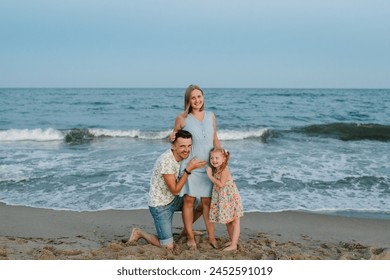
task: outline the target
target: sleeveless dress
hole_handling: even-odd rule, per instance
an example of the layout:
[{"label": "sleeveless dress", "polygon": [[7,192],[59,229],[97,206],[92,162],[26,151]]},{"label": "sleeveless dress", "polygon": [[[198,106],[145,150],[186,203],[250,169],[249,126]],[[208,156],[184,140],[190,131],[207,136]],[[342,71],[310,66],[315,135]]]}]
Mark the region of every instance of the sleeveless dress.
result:
[{"label": "sleeveless dress", "polygon": [[[227,181],[225,186],[221,188],[219,192],[216,191],[214,186],[212,193],[212,196],[210,208],[209,217],[210,222],[225,224],[230,222],[235,219],[243,216],[243,208],[241,200],[240,195],[233,179]],[[215,175],[215,178],[220,179],[219,175]]]},{"label": "sleeveless dress", "polygon": [[[213,148],[214,134],[214,130],[212,112],[205,111],[204,117],[202,121],[200,121],[191,114],[188,115],[185,120],[185,125],[182,129],[189,131],[192,135],[192,149],[189,157],[181,162],[180,174],[182,174],[190,159],[195,156],[199,159],[209,162],[209,151]],[[187,180],[179,195],[183,196],[186,194],[193,197],[211,197],[212,189],[212,184],[207,175],[205,168],[199,168],[192,171]]]}]

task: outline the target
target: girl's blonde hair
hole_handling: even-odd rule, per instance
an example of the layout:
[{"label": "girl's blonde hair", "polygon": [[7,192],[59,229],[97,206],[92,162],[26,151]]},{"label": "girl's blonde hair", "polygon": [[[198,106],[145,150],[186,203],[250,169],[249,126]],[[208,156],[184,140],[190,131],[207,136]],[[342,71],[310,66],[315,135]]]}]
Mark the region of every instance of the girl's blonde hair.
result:
[{"label": "girl's blonde hair", "polygon": [[[184,117],[188,116],[192,111],[192,107],[190,106],[190,102],[191,92],[196,89],[200,91],[201,91],[202,95],[204,96],[203,90],[197,85],[192,84],[188,86],[185,92],[184,99]],[[205,110],[204,109],[204,102],[200,110],[201,111]]]},{"label": "girl's blonde hair", "polygon": [[215,147],[211,149],[209,153],[209,158],[211,158],[211,154],[214,152],[218,152],[222,153],[222,154],[225,158],[224,162],[222,163],[218,172],[217,173],[217,169],[211,165],[212,170],[214,175],[217,174],[221,173],[227,166],[230,158],[230,153],[228,150],[220,148]]}]

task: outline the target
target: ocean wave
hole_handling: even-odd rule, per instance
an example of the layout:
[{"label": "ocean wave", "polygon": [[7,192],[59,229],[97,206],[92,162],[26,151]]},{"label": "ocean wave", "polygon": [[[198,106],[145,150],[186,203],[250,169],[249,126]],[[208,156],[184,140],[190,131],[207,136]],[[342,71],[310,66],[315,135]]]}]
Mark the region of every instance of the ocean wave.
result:
[{"label": "ocean wave", "polygon": [[37,141],[47,141],[64,140],[64,135],[61,131],[51,128],[43,129],[37,128],[35,129],[12,129],[0,131],[0,141],[24,141],[28,140]]},{"label": "ocean wave", "polygon": [[[0,141],[62,141],[75,144],[86,143],[94,140],[98,138],[129,138],[145,140],[165,140],[169,135],[171,130],[159,131],[144,131],[136,129],[124,130],[117,130],[94,128],[75,128],[68,130],[60,130],[52,128],[37,128],[33,129],[10,129],[0,131]],[[335,138],[345,141],[370,140],[377,141],[390,141],[390,125],[370,124],[346,123],[330,123],[328,124],[316,124],[293,129],[290,131],[302,133],[312,136],[318,136]],[[258,139],[263,142],[267,142],[272,137],[277,136],[279,131],[269,128],[252,128],[254,129],[234,130],[230,130],[226,129],[218,130],[218,136],[221,141],[233,141],[249,139]]]},{"label": "ocean wave", "polygon": [[170,131],[151,131],[129,130],[120,130],[98,129],[73,129],[66,133],[65,142],[73,144],[79,144],[86,143],[98,138],[131,138],[145,140],[160,140],[167,139],[169,135]]},{"label": "ocean wave", "polygon": [[64,139],[66,143],[75,144],[80,144],[87,143],[95,139],[95,135],[91,133],[88,129],[73,129],[67,133],[66,134]]},{"label": "ocean wave", "polygon": [[328,124],[320,124],[305,126],[296,130],[310,135],[328,137],[339,139],[345,141],[369,140],[380,141],[390,141],[390,125],[372,124],[346,123],[332,123]]},{"label": "ocean wave", "polygon": [[261,129],[256,129],[244,131],[230,130],[219,130],[218,133],[218,137],[219,139],[224,141],[231,140],[238,140],[249,139],[258,138],[265,142],[270,136],[274,135],[274,131],[272,129],[266,128],[259,128]]},{"label": "ocean wave", "polygon": [[120,130],[98,129],[89,129],[89,132],[93,134],[94,136],[99,137],[122,137],[131,138],[148,139],[153,140],[164,139],[168,137],[171,131],[158,131],[154,132],[150,131],[132,130]]},{"label": "ocean wave", "polygon": [[[114,138],[118,137],[125,138],[131,138],[145,140],[162,140],[167,138],[171,131],[143,131],[135,129],[133,130],[115,130],[91,128],[90,129],[74,128],[70,130],[63,131],[51,128],[44,129],[39,128],[35,129],[12,129],[0,131],[0,141],[65,141],[66,143],[77,144],[87,143],[98,138]],[[259,129],[247,130],[243,131],[237,130],[222,130],[218,131],[218,138],[223,141],[257,138],[265,142],[269,137],[273,135],[273,130],[266,128],[261,128]]]}]

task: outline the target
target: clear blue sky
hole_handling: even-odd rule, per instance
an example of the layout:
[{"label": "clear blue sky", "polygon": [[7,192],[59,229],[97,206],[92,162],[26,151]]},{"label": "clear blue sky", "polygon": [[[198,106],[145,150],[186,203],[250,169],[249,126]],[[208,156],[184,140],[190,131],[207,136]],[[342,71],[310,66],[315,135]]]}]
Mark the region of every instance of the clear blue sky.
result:
[{"label": "clear blue sky", "polygon": [[199,0],[195,1],[177,0],[23,0],[0,0],[0,87],[185,87],[190,83],[196,83],[204,87],[236,87],[283,88],[287,87],[364,88],[390,88],[390,0],[250,0]]}]

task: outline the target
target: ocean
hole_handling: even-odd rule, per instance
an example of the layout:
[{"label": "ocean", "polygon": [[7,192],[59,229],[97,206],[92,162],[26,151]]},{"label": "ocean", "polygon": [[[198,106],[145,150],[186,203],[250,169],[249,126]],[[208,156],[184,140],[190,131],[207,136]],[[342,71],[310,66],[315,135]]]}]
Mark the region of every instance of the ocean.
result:
[{"label": "ocean", "polygon": [[[215,113],[217,120],[217,131],[223,146],[231,151],[230,168],[241,195],[245,211],[277,212],[291,210],[359,217],[390,219],[390,89],[277,89],[205,88],[205,108]],[[175,118],[184,106],[184,88],[81,88],[42,88],[0,88],[0,202],[12,205],[21,205],[42,208],[81,211],[94,211],[108,209],[146,209],[151,171],[157,157],[170,146],[167,137],[173,127]]]}]

